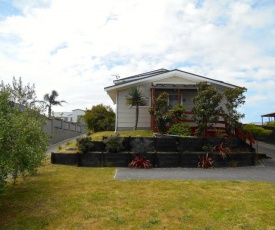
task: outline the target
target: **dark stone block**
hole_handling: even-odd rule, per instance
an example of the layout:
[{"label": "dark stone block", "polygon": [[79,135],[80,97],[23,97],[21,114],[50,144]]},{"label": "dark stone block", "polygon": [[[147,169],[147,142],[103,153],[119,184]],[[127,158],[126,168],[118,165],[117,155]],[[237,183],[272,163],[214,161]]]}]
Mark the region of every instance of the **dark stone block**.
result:
[{"label": "dark stone block", "polygon": [[178,152],[179,150],[179,146],[180,138],[174,137],[164,137],[160,138],[156,138],[155,143],[155,150],[158,152]]},{"label": "dark stone block", "polygon": [[100,141],[92,141],[93,145],[93,147],[91,151],[100,152],[104,152],[105,150],[105,146],[104,142]]},{"label": "dark stone block", "polygon": [[120,153],[109,153],[103,154],[103,166],[106,167],[128,167],[129,162],[130,162],[131,157],[129,153],[124,153],[118,152]]},{"label": "dark stone block", "polygon": [[157,156],[157,167],[162,168],[182,167],[181,166],[181,154],[177,152],[175,153],[158,153]]},{"label": "dark stone block", "polygon": [[103,157],[102,153],[94,152],[87,152],[89,153],[84,153],[80,155],[80,157],[79,166],[88,167],[101,167],[102,165],[102,157]]},{"label": "dark stone block", "polygon": [[52,164],[56,164],[73,165],[78,165],[79,159],[79,153],[72,154],[58,153],[51,153],[51,162]]},{"label": "dark stone block", "polygon": [[202,148],[204,144],[204,139],[202,138],[192,137],[190,138],[180,138],[180,143],[179,148],[181,152],[187,152],[202,151]]}]

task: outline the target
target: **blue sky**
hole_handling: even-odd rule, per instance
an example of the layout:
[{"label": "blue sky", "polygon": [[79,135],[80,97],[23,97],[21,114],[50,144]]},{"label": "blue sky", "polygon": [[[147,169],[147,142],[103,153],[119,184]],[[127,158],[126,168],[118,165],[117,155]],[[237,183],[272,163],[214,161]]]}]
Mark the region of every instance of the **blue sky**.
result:
[{"label": "blue sky", "polygon": [[260,122],[262,114],[275,112],[275,0],[225,0],[221,1],[211,0],[163,0],[159,1],[123,0],[36,0],[0,0],[0,79],[6,83],[11,82],[13,75],[17,78],[21,77],[24,83],[35,83],[37,95],[41,100],[44,95],[54,89],[58,91],[60,100],[65,100],[69,103],[61,107],[54,107],[53,111],[60,112],[69,111],[73,109],[86,109],[100,103],[113,106],[112,102],[104,90],[104,87],[111,85],[115,75],[120,75],[121,78],[161,68],[172,69],[177,68],[181,70],[220,80],[247,88],[246,103],[239,110],[245,114],[244,122]]}]

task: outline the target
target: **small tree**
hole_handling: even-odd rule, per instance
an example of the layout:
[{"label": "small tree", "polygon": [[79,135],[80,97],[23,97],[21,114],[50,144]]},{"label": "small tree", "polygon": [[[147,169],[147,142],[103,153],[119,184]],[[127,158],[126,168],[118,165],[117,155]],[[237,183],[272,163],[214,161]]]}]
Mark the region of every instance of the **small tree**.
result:
[{"label": "small tree", "polygon": [[216,88],[211,86],[206,82],[201,82],[197,84],[197,88],[198,94],[193,99],[193,105],[194,103],[192,110],[193,114],[193,118],[195,122],[197,125],[197,129],[196,131],[198,135],[201,135],[206,136],[206,132],[208,127],[212,127],[218,120],[219,118],[218,114],[222,112],[222,108],[219,105],[221,101],[223,96],[219,93],[218,92]]},{"label": "small tree", "polygon": [[131,107],[135,106],[135,123],[134,130],[138,129],[137,128],[139,115],[139,106],[145,106],[147,103],[147,101],[141,89],[142,88],[134,87],[133,87],[128,90],[128,94],[125,101],[126,106],[130,106]]},{"label": "small tree", "polygon": [[44,96],[44,100],[46,104],[46,106],[48,109],[48,117],[50,118],[52,114],[52,106],[58,105],[62,106],[62,102],[63,103],[67,102],[63,100],[59,101],[56,100],[56,99],[59,95],[57,91],[54,90],[50,93],[52,94],[45,94]]},{"label": "small tree", "polygon": [[17,82],[14,77],[12,85],[6,85],[2,82],[0,86],[0,152],[1,150],[0,159],[0,190],[4,188],[5,183],[8,176],[11,175],[15,183],[18,176],[24,176],[28,173],[33,173],[41,164],[42,159],[44,158],[48,143],[47,142],[47,137],[42,128],[45,123],[45,118],[40,115],[41,107],[37,106],[34,86],[23,86],[21,79]]},{"label": "small tree", "polygon": [[114,130],[115,126],[115,114],[113,110],[110,106],[106,106],[102,104],[101,104],[93,106],[90,110],[86,110],[85,113],[86,114],[82,116],[85,121],[89,130],[95,132],[101,131]]},{"label": "small tree", "polygon": [[161,93],[157,99],[154,99],[154,107],[152,107],[149,109],[149,113],[154,117],[156,122],[156,126],[161,134],[163,134],[167,132],[167,127],[171,122],[174,117],[174,114],[171,110],[170,112],[171,107],[169,106],[168,99],[169,96],[168,93],[164,92],[162,93]]},{"label": "small tree", "polygon": [[226,130],[228,134],[232,134],[233,133],[235,128],[239,128],[241,126],[240,121],[241,118],[244,118],[245,115],[240,113],[237,111],[238,107],[239,107],[245,103],[245,97],[242,93],[246,92],[246,88],[241,87],[238,87],[234,88],[227,88],[224,93],[225,99],[226,99],[224,119],[226,121],[227,125],[227,130]]}]

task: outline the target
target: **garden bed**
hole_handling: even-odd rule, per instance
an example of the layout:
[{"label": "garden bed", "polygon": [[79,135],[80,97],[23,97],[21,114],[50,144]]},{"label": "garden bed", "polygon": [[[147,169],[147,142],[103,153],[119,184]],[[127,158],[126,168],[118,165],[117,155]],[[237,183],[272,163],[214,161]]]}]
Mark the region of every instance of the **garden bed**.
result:
[{"label": "garden bed", "polygon": [[[102,141],[92,141],[91,147],[86,152],[82,153],[69,154],[63,153],[52,153],[51,158],[51,162],[55,164],[76,165],[82,167],[128,167],[129,163],[137,156],[144,155],[151,163],[153,167],[165,168],[180,167],[198,167],[199,159],[205,158],[207,152],[212,153],[209,155],[214,161],[213,167],[228,167],[249,166],[254,165],[255,153],[254,149],[243,141],[236,138],[223,139],[214,137],[210,138],[186,137],[165,136],[166,137],[159,138],[127,137],[123,139],[121,149],[118,153],[108,153],[106,150],[106,144]],[[212,152],[214,146],[220,146],[221,144],[225,147],[230,148],[231,152],[224,160],[220,154]]]}]

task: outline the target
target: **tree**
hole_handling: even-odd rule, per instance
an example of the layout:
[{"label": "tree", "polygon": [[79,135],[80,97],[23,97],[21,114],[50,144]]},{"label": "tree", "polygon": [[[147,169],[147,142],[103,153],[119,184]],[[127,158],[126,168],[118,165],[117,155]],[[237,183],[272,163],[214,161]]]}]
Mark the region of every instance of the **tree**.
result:
[{"label": "tree", "polygon": [[170,123],[174,117],[174,114],[172,110],[171,112],[171,108],[168,102],[168,97],[169,97],[168,93],[164,92],[162,93],[161,93],[157,99],[153,99],[154,101],[154,106],[150,108],[149,109],[149,113],[153,116],[154,116],[156,122],[156,126],[161,134],[163,134],[167,132],[167,128]]},{"label": "tree", "polygon": [[219,105],[221,101],[223,96],[219,93],[218,92],[216,88],[211,86],[206,82],[201,82],[197,84],[197,88],[198,94],[193,99],[193,105],[194,103],[192,110],[193,114],[193,118],[196,124],[197,124],[197,127],[196,134],[206,136],[206,132],[208,127],[212,127],[218,120],[219,118],[218,114],[222,112],[222,108]]},{"label": "tree", "polygon": [[134,130],[138,129],[137,128],[139,115],[139,106],[145,106],[147,103],[147,101],[141,89],[137,87],[133,87],[128,90],[128,95],[126,96],[126,100],[125,102],[126,106],[130,106],[131,107],[135,106],[136,111],[135,114],[135,123]]},{"label": "tree", "polygon": [[19,175],[24,176],[28,173],[34,173],[41,164],[42,159],[44,158],[48,143],[47,142],[48,139],[42,128],[45,123],[45,117],[41,116],[41,108],[37,104],[34,85],[23,86],[21,78],[17,82],[14,77],[12,85],[6,85],[2,82],[0,86],[0,190],[4,188],[8,176],[12,176],[14,184]]},{"label": "tree", "polygon": [[112,130],[114,130],[115,126],[115,114],[113,110],[110,106],[106,106],[102,104],[98,104],[100,105],[93,106],[90,110],[86,110],[84,115],[83,118],[85,121],[87,125],[88,129],[94,132]]},{"label": "tree", "polygon": [[49,94],[45,94],[44,96],[44,100],[46,104],[46,106],[48,109],[48,116],[50,119],[52,111],[52,106],[57,105],[63,106],[62,105],[62,103],[66,103],[66,101],[62,100],[61,101],[57,101],[56,99],[59,95],[57,91],[53,90],[52,91],[50,95]]},{"label": "tree", "polygon": [[225,99],[226,99],[224,120],[226,121],[227,125],[227,130],[226,130],[228,134],[232,134],[233,133],[235,128],[239,128],[241,126],[240,121],[241,118],[244,118],[245,115],[238,112],[237,110],[241,105],[245,103],[245,97],[242,93],[246,92],[246,88],[242,87],[237,87],[235,88],[227,88],[224,93]]}]

